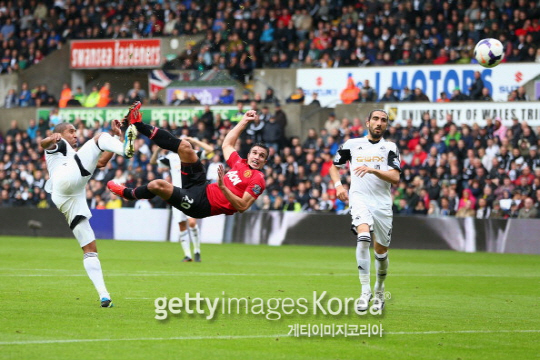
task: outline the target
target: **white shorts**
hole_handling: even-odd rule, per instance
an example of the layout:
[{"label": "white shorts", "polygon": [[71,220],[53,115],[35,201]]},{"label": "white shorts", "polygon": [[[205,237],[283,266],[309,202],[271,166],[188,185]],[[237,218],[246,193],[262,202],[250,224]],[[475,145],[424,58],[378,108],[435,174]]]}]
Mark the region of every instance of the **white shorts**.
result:
[{"label": "white shorts", "polygon": [[173,221],[176,223],[184,222],[191,218],[184,213],[176,208],[172,208],[173,214]]},{"label": "white shorts", "polygon": [[355,201],[353,206],[353,201],[351,201],[351,208],[352,224],[355,232],[358,225],[367,224],[374,236],[376,242],[386,247],[390,246],[392,230],[392,226],[393,216],[392,209],[380,209],[376,207],[369,206],[362,202]]},{"label": "white shorts", "polygon": [[74,195],[63,195],[57,192],[53,192],[52,196],[52,200],[57,207],[60,211],[65,216],[67,221],[70,226],[75,217],[79,215],[89,219],[93,216],[92,215],[87,203],[84,188],[81,193]]}]

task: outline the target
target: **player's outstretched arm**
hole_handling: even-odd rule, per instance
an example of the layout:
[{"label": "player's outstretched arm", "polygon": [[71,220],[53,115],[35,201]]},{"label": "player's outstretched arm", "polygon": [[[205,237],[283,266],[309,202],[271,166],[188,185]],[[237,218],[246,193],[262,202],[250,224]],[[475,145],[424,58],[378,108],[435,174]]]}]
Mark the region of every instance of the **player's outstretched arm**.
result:
[{"label": "player's outstretched arm", "polygon": [[332,165],[329,170],[329,173],[333,183],[338,186],[335,186],[336,191],[336,195],[340,200],[345,201],[349,198],[348,197],[347,191],[341,183],[340,179],[339,170],[335,165]]},{"label": "player's outstretched arm", "polygon": [[53,148],[62,138],[60,133],[54,133],[50,136],[48,137],[43,139],[40,143],[41,147],[44,149],[49,150]]},{"label": "player's outstretched arm", "polygon": [[236,195],[230,190],[226,187],[223,180],[225,173],[224,167],[221,164],[218,169],[218,186],[232,206],[239,212],[242,213],[251,207],[251,205],[255,202],[256,198],[255,198],[250,194],[248,192],[244,192],[242,199]]},{"label": "player's outstretched arm", "polygon": [[[113,157],[114,153],[109,151],[104,151],[99,158],[96,168],[102,168],[106,166],[112,157]],[[112,120],[111,125],[111,129],[114,135],[118,137],[118,138],[122,136],[121,125],[120,121],[118,120]],[[96,142],[97,144],[97,139]]]},{"label": "player's outstretched arm", "polygon": [[101,168],[105,167],[113,156],[115,154],[112,152],[106,151],[101,154],[101,155],[96,166],[96,168]]},{"label": "player's outstretched arm", "polygon": [[149,161],[149,163],[153,165],[157,164],[157,161],[159,154],[160,153],[162,149],[157,146],[155,146],[155,149]]},{"label": "player's outstretched arm", "polygon": [[209,144],[195,138],[191,137],[187,137],[184,139],[196,146],[197,146],[205,151],[206,151],[207,154],[213,153],[214,151],[214,147]]},{"label": "player's outstretched arm", "polygon": [[384,181],[388,182],[396,186],[399,182],[400,174],[399,170],[395,169],[391,169],[386,171],[374,169],[366,166],[361,166],[354,169],[355,175],[362,177],[368,173],[372,174],[376,176],[380,179]]},{"label": "player's outstretched arm", "polygon": [[254,121],[258,116],[255,110],[248,110],[243,116],[240,122],[232,129],[228,133],[225,138],[223,142],[222,148],[225,159],[227,162],[231,155],[235,150],[235,144],[241,134],[246,128],[250,122]]}]

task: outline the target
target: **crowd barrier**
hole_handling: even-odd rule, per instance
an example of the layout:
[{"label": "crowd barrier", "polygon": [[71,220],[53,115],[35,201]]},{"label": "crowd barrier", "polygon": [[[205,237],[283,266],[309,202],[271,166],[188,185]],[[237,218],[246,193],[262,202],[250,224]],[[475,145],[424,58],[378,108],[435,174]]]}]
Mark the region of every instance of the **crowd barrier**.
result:
[{"label": "crowd barrier", "polygon": [[[540,219],[512,219],[436,218],[420,216],[395,216],[393,224],[392,248],[401,249],[435,249],[471,252],[481,251],[503,253],[540,254],[540,241],[536,234],[540,233]],[[287,245],[356,246],[356,239],[351,231],[350,216],[318,213],[303,213],[272,211],[260,211],[226,216],[222,215],[198,220],[201,230],[201,239],[203,243],[237,243],[278,246]],[[92,210],[93,216],[91,222],[97,238],[102,239],[153,241],[178,241],[179,229],[169,209],[155,209],[141,210],[124,208],[113,210]],[[25,236],[65,237],[74,237],[61,213],[53,209],[0,208],[0,235]]]}]

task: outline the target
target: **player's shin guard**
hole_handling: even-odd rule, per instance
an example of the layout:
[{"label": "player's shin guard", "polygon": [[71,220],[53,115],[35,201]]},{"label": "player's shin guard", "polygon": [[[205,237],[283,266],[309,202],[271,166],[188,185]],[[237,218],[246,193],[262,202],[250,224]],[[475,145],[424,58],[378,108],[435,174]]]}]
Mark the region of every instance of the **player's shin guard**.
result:
[{"label": "player's shin guard", "polygon": [[371,292],[370,279],[370,258],[369,249],[371,241],[371,237],[369,232],[358,233],[356,255],[360,281],[362,288],[362,293]]},{"label": "player's shin guard", "polygon": [[148,137],[154,141],[160,148],[172,151],[176,153],[178,150],[181,140],[176,137],[172,134],[166,131],[141,122],[138,122],[134,124],[136,127],[138,132]]},{"label": "player's shin guard", "polygon": [[192,258],[192,256],[190,246],[190,241],[189,232],[186,230],[180,232],[179,239],[186,257]]},{"label": "player's shin guard", "polygon": [[374,251],[375,259],[376,278],[375,287],[375,291],[384,291],[384,282],[386,278],[388,265],[389,265],[388,252],[382,253],[384,254],[379,254]]},{"label": "player's shin guard", "polygon": [[193,247],[194,253],[200,253],[200,247],[199,230],[198,226],[194,226],[196,227],[188,227],[191,239],[193,243]]},{"label": "player's shin guard", "polygon": [[104,132],[102,133],[101,133],[98,139],[97,144],[98,148],[103,151],[109,151],[121,156],[124,156],[124,150],[122,142],[121,142],[117,139],[113,138],[110,134]]}]

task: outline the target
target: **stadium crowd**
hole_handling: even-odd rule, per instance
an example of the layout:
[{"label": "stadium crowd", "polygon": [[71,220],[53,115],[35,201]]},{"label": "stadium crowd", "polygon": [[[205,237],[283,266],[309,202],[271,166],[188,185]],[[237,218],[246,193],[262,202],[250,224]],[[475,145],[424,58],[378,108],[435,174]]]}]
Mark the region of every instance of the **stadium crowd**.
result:
[{"label": "stadium crowd", "polygon": [[[0,1],[0,73],[7,73],[22,70],[40,62],[43,58],[72,39],[122,39],[203,34],[206,39],[196,46],[189,45],[188,51],[181,55],[181,68],[201,71],[209,69],[227,69],[234,78],[244,81],[254,68],[282,68],[386,65],[463,64],[472,62],[472,50],[479,39],[492,37],[501,40],[505,48],[505,62],[540,61],[540,8],[537,1],[525,0],[404,1],[290,0],[265,1],[261,0],[227,1],[165,1],[37,0]],[[28,106],[26,101],[19,106]]]},{"label": "stadium crowd", "polygon": [[[486,126],[455,124],[451,115],[447,115],[446,123],[442,126],[426,112],[419,127],[413,126],[410,120],[403,127],[398,124],[389,128],[386,138],[397,143],[401,153],[403,171],[399,185],[393,188],[394,212],[399,215],[416,215],[491,218],[536,218],[540,213],[540,157],[538,152],[540,128],[534,129],[514,117],[512,127],[506,128],[498,118],[487,120]],[[279,106],[271,114],[268,107],[262,106],[259,110],[260,121],[251,124],[242,136],[237,150],[244,156],[252,143],[262,141],[270,146],[269,160],[264,170],[268,187],[251,210],[309,211],[347,213],[348,204],[335,198],[335,190],[328,174],[333,157],[340,145],[349,138],[365,135],[366,131],[361,118],[338,120],[332,112],[320,132],[310,128],[307,138],[285,137],[288,117]],[[52,207],[48,194],[43,190],[47,173],[42,149],[38,148],[39,140],[52,129],[50,123],[41,119],[37,124],[33,119],[27,129],[20,129],[14,120],[7,132],[0,136],[0,206],[27,206],[45,208]],[[87,199],[91,208],[108,209],[123,207],[167,207],[166,203],[158,198],[129,202],[118,198],[105,189],[106,181],[114,179],[131,187],[144,184],[156,178],[171,179],[168,170],[155,165],[152,156],[157,147],[144,136],[136,141],[136,155],[130,160],[117,156],[103,169],[96,171],[87,188]],[[200,117],[194,116],[191,124],[171,125],[164,121],[158,125],[179,136],[185,135],[202,139],[216,148],[215,155],[204,159],[208,181],[217,181],[217,167],[224,162],[219,148],[227,132],[235,124],[229,119],[223,119],[208,106]],[[109,124],[96,122],[89,126],[77,119],[74,124],[81,144],[98,132],[110,130]],[[345,186],[351,181],[344,169],[342,175]]]}]

